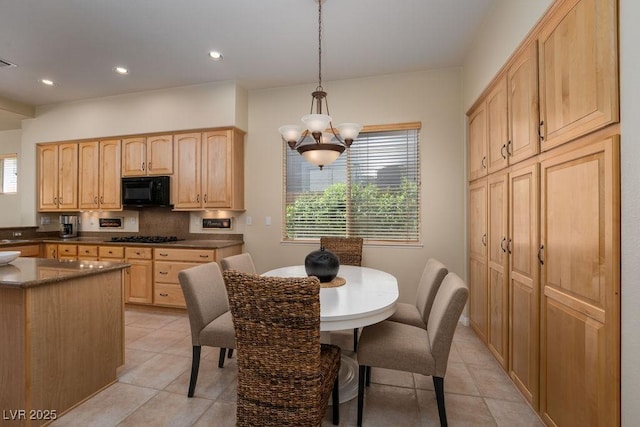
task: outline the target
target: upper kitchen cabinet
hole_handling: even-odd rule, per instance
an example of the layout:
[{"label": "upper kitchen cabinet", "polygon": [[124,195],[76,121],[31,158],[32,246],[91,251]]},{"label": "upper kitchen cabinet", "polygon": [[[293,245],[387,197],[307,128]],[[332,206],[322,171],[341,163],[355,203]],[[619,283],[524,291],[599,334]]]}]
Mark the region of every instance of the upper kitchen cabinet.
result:
[{"label": "upper kitchen cabinet", "polygon": [[174,148],[175,168],[173,198],[174,209],[179,210],[219,209],[238,210],[244,210],[244,133],[237,129],[214,130],[203,132],[179,134],[174,135]]},{"label": "upper kitchen cabinet", "polygon": [[173,135],[156,135],[154,136],[146,136],[123,139],[122,144],[122,176],[126,177],[135,176],[158,175],[169,175],[173,174]]},{"label": "upper kitchen cabinet", "polygon": [[495,85],[487,96],[486,102],[487,132],[488,144],[487,161],[488,173],[492,173],[498,170],[505,168],[508,164],[508,146],[509,141],[507,119],[508,121],[507,100],[507,82],[505,76],[497,81]]},{"label": "upper kitchen cabinet", "polygon": [[121,210],[121,169],[120,165],[121,159],[121,140],[106,140],[86,142],[78,144],[79,156],[79,209]]},{"label": "upper kitchen cabinet", "polygon": [[610,124],[619,121],[617,33],[617,5],[615,0],[572,0],[563,2],[540,32],[539,40],[540,84],[540,129],[542,137],[541,149],[545,151]]},{"label": "upper kitchen cabinet", "polygon": [[482,100],[468,115],[468,177],[470,181],[477,179],[487,174],[487,147],[486,102]]},{"label": "upper kitchen cabinet", "polygon": [[508,116],[509,138],[506,149],[509,164],[514,164],[538,154],[539,150],[539,136],[538,132],[539,116],[538,87],[538,53],[537,44],[535,40],[516,56],[507,73],[508,97]]},{"label": "upper kitchen cabinet", "polygon": [[78,143],[58,143],[56,144],[42,144],[37,146],[38,166],[38,210],[42,212],[51,211],[72,211],[78,209]]}]

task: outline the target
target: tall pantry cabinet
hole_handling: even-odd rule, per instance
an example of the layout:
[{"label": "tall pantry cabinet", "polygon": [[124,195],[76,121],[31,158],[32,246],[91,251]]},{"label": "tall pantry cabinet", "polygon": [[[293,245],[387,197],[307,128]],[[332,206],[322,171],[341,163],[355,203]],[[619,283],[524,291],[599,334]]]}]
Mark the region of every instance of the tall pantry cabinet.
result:
[{"label": "tall pantry cabinet", "polygon": [[469,314],[471,325],[531,405],[548,425],[620,425],[620,198],[617,27],[617,0],[556,0],[468,113],[469,205]]}]

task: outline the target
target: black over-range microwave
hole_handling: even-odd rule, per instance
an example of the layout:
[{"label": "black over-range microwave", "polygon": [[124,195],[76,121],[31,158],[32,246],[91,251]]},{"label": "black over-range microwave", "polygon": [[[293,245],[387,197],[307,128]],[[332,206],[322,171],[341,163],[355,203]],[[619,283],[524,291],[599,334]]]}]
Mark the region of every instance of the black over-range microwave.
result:
[{"label": "black over-range microwave", "polygon": [[150,176],[148,177],[132,177],[122,178],[122,203],[123,207],[170,207],[170,176]]}]

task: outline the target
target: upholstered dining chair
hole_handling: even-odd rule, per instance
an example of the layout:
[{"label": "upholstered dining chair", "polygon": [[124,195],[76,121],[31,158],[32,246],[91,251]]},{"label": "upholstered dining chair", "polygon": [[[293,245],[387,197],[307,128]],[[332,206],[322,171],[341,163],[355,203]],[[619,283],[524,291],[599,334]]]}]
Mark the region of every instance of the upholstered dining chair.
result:
[{"label": "upholstered dining chair", "polygon": [[257,272],[252,258],[249,253],[244,253],[235,255],[223,258],[220,262],[223,271],[230,270],[234,270],[247,273],[257,274]]},{"label": "upholstered dining chair", "polygon": [[417,292],[415,304],[407,303],[397,303],[395,312],[388,320],[419,327],[426,329],[426,324],[437,292],[448,271],[444,264],[433,258],[428,259],[419,282]]},{"label": "upholstered dining chair", "polygon": [[454,333],[460,316],[468,298],[468,288],[462,279],[454,273],[449,273],[444,279],[436,295],[427,324],[427,329],[386,320],[364,328],[361,334],[357,356],[359,367],[359,376],[357,425],[362,426],[365,382],[369,383],[371,367],[376,367],[418,373],[432,376],[435,390],[441,427],[447,425],[444,391],[444,378],[447,368],[449,354]]},{"label": "upholstered dining chair", "polygon": [[[340,264],[361,266],[362,262],[362,258],[363,238],[359,237],[345,237],[323,236],[320,239],[320,246],[333,253],[338,256]],[[353,348],[355,353],[357,350],[359,328],[354,328]]]},{"label": "upholstered dining chair", "polygon": [[266,277],[231,270],[223,272],[236,334],[238,376],[236,421],[238,426],[320,426],[327,410],[330,394],[333,402],[333,424],[339,424],[339,405],[338,376],[341,352],[338,346],[320,344],[320,281],[315,277],[292,278]]},{"label": "upholstered dining chair", "polygon": [[235,341],[234,329],[222,273],[217,263],[213,262],[182,270],[178,274],[179,281],[185,298],[190,325],[192,340],[192,364],[190,382],[188,392],[188,397],[193,397],[197,380],[202,345],[220,348],[218,367],[223,368],[225,357],[228,348],[228,358],[232,357]]}]

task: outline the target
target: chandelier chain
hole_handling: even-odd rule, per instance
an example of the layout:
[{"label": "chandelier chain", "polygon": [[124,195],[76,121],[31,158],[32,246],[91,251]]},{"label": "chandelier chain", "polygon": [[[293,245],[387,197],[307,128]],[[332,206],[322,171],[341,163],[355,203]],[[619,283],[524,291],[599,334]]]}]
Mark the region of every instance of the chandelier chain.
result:
[{"label": "chandelier chain", "polygon": [[322,4],[323,0],[318,0],[319,7],[318,20],[318,79],[319,83],[318,86],[318,90],[322,90],[322,31]]}]

